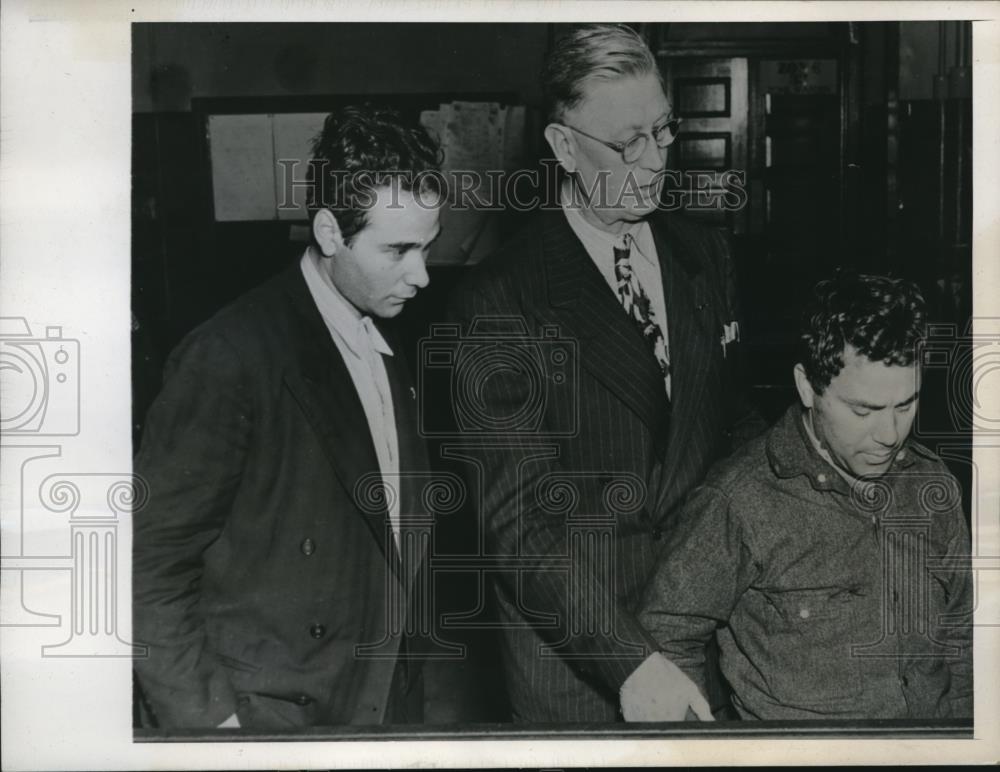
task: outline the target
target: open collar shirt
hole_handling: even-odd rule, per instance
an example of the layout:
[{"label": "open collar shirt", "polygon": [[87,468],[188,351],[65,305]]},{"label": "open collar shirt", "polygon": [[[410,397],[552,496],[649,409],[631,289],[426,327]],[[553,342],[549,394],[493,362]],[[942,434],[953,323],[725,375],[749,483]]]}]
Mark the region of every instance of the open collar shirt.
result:
[{"label": "open collar shirt", "polygon": [[[391,389],[383,356],[393,356],[393,352],[370,316],[361,315],[338,290],[320,264],[322,257],[310,246],[301,259],[301,269],[310,292],[337,348],[345,363],[361,402],[368,424],[384,484],[399,479],[399,447]],[[400,497],[387,490],[386,500],[395,540],[399,547]]]}]

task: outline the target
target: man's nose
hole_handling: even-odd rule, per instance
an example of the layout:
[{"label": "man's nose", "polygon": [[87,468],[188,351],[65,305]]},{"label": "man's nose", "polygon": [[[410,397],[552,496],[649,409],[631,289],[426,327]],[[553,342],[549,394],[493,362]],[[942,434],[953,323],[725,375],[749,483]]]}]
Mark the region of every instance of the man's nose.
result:
[{"label": "man's nose", "polygon": [[429,284],[429,276],[426,268],[425,255],[423,252],[415,250],[408,258],[407,270],[405,276],[405,281],[411,286],[422,289]]},{"label": "man's nose", "polygon": [[886,414],[880,416],[875,429],[874,438],[879,444],[888,447],[895,446],[899,438],[899,419],[895,410],[890,409],[883,412]]}]

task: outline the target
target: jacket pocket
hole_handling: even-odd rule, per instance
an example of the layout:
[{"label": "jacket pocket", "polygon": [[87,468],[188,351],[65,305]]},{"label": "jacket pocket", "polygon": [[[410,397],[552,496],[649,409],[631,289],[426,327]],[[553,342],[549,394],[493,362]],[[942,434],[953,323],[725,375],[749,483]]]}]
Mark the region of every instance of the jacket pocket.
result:
[{"label": "jacket pocket", "polygon": [[852,645],[860,643],[856,620],[858,596],[848,589],[828,588],[791,590],[768,593],[768,599],[774,612],[772,629],[766,643],[774,666],[765,675],[776,700],[784,705],[805,707],[859,698],[863,687],[860,662],[851,652]]}]

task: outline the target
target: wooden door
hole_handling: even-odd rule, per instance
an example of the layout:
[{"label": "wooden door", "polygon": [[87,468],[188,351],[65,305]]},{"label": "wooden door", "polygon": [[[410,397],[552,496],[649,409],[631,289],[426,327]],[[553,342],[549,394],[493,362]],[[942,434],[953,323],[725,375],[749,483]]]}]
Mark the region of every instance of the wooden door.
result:
[{"label": "wooden door", "polygon": [[686,193],[685,210],[690,215],[731,227],[734,233],[744,233],[747,228],[747,198],[745,194],[748,159],[748,71],[746,57],[708,58],[668,58],[663,64],[666,92],[676,115],[684,119],[668,160],[670,167],[682,173],[682,191]]}]

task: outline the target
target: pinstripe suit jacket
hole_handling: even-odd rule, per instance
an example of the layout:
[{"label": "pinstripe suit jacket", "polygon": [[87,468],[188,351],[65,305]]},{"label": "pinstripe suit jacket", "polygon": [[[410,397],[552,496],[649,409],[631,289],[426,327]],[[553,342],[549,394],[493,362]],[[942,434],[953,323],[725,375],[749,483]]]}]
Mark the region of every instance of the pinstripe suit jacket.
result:
[{"label": "pinstripe suit jacket", "polygon": [[[487,432],[463,440],[471,480],[477,484],[488,547],[506,561],[494,581],[508,691],[516,720],[536,722],[614,721],[618,719],[618,689],[626,677],[655,647],[632,613],[653,568],[670,514],[724,451],[739,402],[726,394],[733,383],[734,345],[722,349],[723,324],[736,318],[728,241],[723,234],[673,215],[656,214],[651,222],[664,282],[672,372],[672,403],[668,403],[661,374],[652,353],[568,224],[562,211],[541,213],[537,221],[474,271],[453,296],[453,315],[462,324],[463,341],[492,339],[492,367],[465,369],[482,377],[456,397],[460,416],[464,399]],[[528,355],[536,368],[517,365]]]}]

